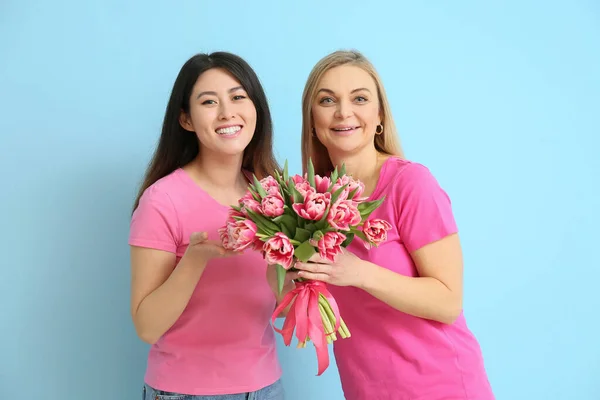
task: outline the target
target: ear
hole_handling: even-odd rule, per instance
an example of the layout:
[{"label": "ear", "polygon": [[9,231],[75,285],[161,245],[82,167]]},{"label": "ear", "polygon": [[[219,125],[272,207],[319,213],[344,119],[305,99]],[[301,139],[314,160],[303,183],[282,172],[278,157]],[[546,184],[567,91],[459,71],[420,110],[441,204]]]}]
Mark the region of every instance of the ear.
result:
[{"label": "ear", "polygon": [[189,114],[185,112],[182,110],[179,117],[179,122],[182,128],[188,131],[193,132],[194,132],[194,128],[192,122],[191,122]]}]

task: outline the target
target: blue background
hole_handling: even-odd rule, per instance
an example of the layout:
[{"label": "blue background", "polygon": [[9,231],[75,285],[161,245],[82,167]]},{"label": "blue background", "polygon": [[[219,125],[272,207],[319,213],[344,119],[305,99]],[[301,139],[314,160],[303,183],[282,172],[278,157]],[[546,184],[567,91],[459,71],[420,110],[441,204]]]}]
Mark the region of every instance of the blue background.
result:
[{"label": "blue background", "polygon": [[[135,335],[129,315],[129,264],[127,240],[130,212],[135,191],[157,139],[167,98],[180,65],[195,52],[221,50],[236,52],[248,60],[263,80],[274,114],[278,158],[289,161],[293,172],[300,172],[300,95],[309,71],[319,58],[338,48],[357,48],[370,58],[383,77],[407,157],[428,165],[453,199],[465,251],[465,314],[482,346],[490,379],[499,400],[591,400],[600,398],[599,296],[595,293],[600,277],[598,256],[600,159],[600,4],[594,0],[473,2],[261,1],[35,1],[3,0],[0,4],[0,224],[1,273],[0,286],[0,386],[3,398],[36,399],[139,399],[148,348]],[[284,348],[279,341],[288,399],[342,399],[336,365],[317,379],[314,349]]]}]

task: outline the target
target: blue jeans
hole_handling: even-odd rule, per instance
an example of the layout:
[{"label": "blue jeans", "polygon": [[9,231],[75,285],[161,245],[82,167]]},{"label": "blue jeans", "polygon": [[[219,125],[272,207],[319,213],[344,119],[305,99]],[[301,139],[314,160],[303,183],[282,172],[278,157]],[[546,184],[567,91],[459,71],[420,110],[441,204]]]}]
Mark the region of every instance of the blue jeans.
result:
[{"label": "blue jeans", "polygon": [[283,386],[280,380],[271,385],[254,392],[220,395],[188,395],[169,392],[165,392],[160,390],[156,390],[147,385],[144,385],[143,392],[143,400],[284,400],[284,391]]}]

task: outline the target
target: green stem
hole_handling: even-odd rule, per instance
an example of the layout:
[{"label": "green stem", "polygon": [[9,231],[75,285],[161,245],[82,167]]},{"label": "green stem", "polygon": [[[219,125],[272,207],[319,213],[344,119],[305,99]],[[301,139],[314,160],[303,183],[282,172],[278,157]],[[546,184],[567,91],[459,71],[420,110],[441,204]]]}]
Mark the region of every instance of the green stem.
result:
[{"label": "green stem", "polygon": [[[332,324],[332,327],[335,327],[336,319],[332,309],[329,303],[325,297],[320,293],[319,300],[319,304],[323,306]],[[349,331],[346,325],[341,316],[339,316],[340,322],[340,326],[338,330],[342,338],[347,338],[351,336]]]},{"label": "green stem", "polygon": [[333,327],[332,327],[328,317],[324,308],[320,303],[319,305],[319,309],[324,327],[326,339],[328,344],[331,344],[333,340],[336,340],[335,333],[331,334],[332,330],[333,332]]}]

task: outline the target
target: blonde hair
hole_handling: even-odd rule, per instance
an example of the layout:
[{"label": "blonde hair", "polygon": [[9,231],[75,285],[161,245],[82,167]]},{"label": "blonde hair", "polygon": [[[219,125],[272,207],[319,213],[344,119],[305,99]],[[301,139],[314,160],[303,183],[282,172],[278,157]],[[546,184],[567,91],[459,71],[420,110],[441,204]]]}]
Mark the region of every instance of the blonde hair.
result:
[{"label": "blonde hair", "polygon": [[392,116],[391,109],[380,77],[373,65],[358,51],[353,50],[349,51],[336,51],[322,58],[313,68],[307,80],[302,97],[302,161],[303,169],[305,173],[309,157],[312,160],[316,173],[323,176],[328,174],[332,171],[333,167],[326,148],[313,134],[312,108],[313,102],[316,96],[317,86],[323,75],[332,68],[344,65],[350,65],[359,67],[368,73],[373,79],[376,85],[382,118],[383,132],[375,136],[374,142],[376,150],[382,153],[399,157],[403,157],[403,153]]}]

